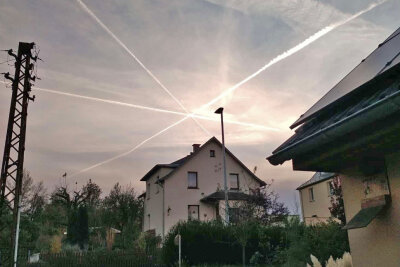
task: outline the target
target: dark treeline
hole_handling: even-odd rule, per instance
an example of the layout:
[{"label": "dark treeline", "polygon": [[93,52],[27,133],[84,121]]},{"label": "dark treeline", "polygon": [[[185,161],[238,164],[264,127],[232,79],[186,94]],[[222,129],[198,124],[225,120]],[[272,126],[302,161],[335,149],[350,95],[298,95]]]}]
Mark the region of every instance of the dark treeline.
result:
[{"label": "dark treeline", "polygon": [[[73,189],[65,185],[57,186],[52,192],[48,193],[42,182],[35,183],[29,173],[25,171],[23,179],[20,242],[21,247],[29,248],[33,252],[42,252],[57,253],[63,250],[129,249],[138,245],[136,241],[140,240],[141,226],[141,221],[143,210],[143,202],[131,185],[123,186],[118,183],[114,185],[109,194],[102,196],[102,190],[97,184],[90,180],[80,188]],[[2,237],[10,236],[12,217],[11,211],[4,209],[1,219],[7,226],[0,233]],[[9,239],[1,238],[0,248],[7,248]]]}]

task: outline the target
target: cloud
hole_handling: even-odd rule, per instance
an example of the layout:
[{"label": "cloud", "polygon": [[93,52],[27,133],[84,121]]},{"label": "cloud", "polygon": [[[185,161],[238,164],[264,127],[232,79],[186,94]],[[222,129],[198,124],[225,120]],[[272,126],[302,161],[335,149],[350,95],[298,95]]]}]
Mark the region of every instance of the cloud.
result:
[{"label": "cloud", "polygon": [[[336,5],[317,1],[246,1],[247,7],[234,7],[243,1],[150,1],[107,1],[103,3],[93,0],[84,1],[108,27],[124,42],[182,103],[191,112],[255,71],[277,55],[295,45],[320,28],[365,8],[367,3],[359,2],[346,9],[346,4]],[[258,175],[262,178],[275,179],[274,187],[288,204],[292,201],[293,189],[311,175],[292,171],[289,163],[279,167],[270,166],[264,159],[271,151],[292,134],[288,126],[372,50],[396,25],[396,15],[400,10],[392,1],[390,13],[374,10],[374,19],[368,15],[332,32],[305,49],[269,69],[242,87],[223,103],[227,118],[285,129],[279,133],[261,131],[236,125],[226,125],[226,139],[228,147],[251,169],[256,164],[259,168]],[[39,64],[39,75],[43,79],[35,83],[40,87],[166,109],[177,110],[177,105],[74,1],[26,0],[7,0],[0,2],[0,49],[16,48],[18,41],[35,41],[40,47],[44,62]],[[71,173],[126,151],[141,141],[177,120],[177,116],[134,110],[34,91],[38,98],[29,107],[27,144],[25,166],[36,180],[43,180],[52,189],[64,172]],[[188,120],[164,133],[131,154],[71,179],[70,183],[83,183],[90,177],[108,191],[115,181],[133,184],[140,191],[145,187],[138,179],[156,163],[167,163],[189,154],[192,143],[203,143],[210,137],[204,135],[192,121]],[[0,84],[0,151],[3,147],[11,91]],[[219,122],[204,122],[205,127],[215,136],[220,137]],[[211,116],[221,102],[202,111],[203,115]],[[10,70],[6,65],[0,65],[0,72]],[[0,53],[0,61],[6,56]]]}]

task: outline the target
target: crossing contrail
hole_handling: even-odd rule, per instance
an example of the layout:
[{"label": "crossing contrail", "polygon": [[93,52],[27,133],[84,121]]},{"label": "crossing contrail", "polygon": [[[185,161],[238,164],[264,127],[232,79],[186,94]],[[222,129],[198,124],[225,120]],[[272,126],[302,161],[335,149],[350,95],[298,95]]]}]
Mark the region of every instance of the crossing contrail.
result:
[{"label": "crossing contrail", "polygon": [[[81,95],[80,94],[76,94],[59,91],[44,88],[36,87],[35,85],[34,89],[38,91],[54,94],[77,98],[93,101],[111,104],[116,105],[123,106],[131,108],[146,110],[156,112],[165,113],[182,116],[192,117],[203,120],[219,122],[221,120],[216,117],[210,117],[194,113],[189,114],[182,112],[146,106],[134,104],[112,100]],[[271,131],[279,131],[279,129],[274,127],[270,127],[263,125],[256,124],[227,119],[225,119],[225,123],[256,128]]]},{"label": "crossing contrail", "polygon": [[290,49],[277,56],[270,61],[254,73],[244,79],[238,83],[231,87],[226,90],[218,96],[199,108],[201,109],[205,108],[215,103],[221,99],[232,93],[241,86],[251,80],[270,67],[277,63],[301,50],[314,42],[338,27],[351,21],[387,1],[388,0],[383,0],[370,5],[365,9],[339,22],[332,24],[322,29],[306,39],[302,42]]},{"label": "crossing contrail", "polygon": [[[356,18],[378,6],[382,4],[388,0],[384,0],[372,4],[365,9],[343,20],[328,26],[319,31],[302,42],[294,47],[277,56],[261,68],[254,73],[244,79],[238,83],[231,87],[226,90],[218,96],[207,103],[201,106],[199,109],[205,108],[215,103],[224,97],[233,92],[241,86],[255,77],[273,65],[286,58],[301,50],[325,35],[336,28]],[[164,129],[147,139],[138,144],[135,148],[124,153],[116,156],[115,157],[80,171],[76,174],[89,170],[119,158],[129,154],[155,137],[169,129],[179,124],[189,118],[193,113],[187,114],[184,118],[178,121]]]},{"label": "crossing contrail", "polygon": [[[146,72],[172,99],[188,114],[190,114],[190,113],[183,105],[180,100],[176,98],[164,84],[151,72],[133,52],[114,34],[92,11],[89,7],[84,4],[81,0],[76,0],[79,4],[101,27],[120,45]],[[209,136],[212,134],[200,124],[197,120],[192,117],[192,118],[199,127]]]},{"label": "crossing contrail", "polygon": [[[186,116],[187,118],[192,117],[199,119],[210,121],[220,122],[220,119],[215,117],[210,117],[194,113],[187,114],[187,113],[152,107],[134,104],[118,101],[106,99],[87,96],[59,91],[38,87],[34,86],[33,89],[44,92],[54,94],[82,99],[87,100],[105,103],[127,107],[132,108],[146,110],[155,112],[164,113],[182,116]],[[227,124],[231,124],[249,127],[256,128],[269,131],[280,131],[280,129],[263,125],[251,123],[244,122],[228,119],[223,119]],[[0,83],[7,84],[6,82],[0,80]]]}]

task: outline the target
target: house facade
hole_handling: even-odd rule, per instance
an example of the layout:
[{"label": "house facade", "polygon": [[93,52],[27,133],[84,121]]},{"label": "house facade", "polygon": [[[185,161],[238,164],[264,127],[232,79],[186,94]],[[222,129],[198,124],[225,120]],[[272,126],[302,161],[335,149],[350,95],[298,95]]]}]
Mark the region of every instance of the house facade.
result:
[{"label": "house facade", "polygon": [[295,122],[290,128],[297,128],[295,134],[275,150],[267,159],[273,165],[281,164],[288,160],[292,160],[294,170],[333,172],[338,174],[341,182],[347,224],[343,227],[348,231],[350,247],[354,266],[358,267],[379,266],[400,266],[400,123],[400,27],[385,40],[365,59]]},{"label": "house facade", "polygon": [[307,225],[314,225],[314,224],[327,222],[328,220],[332,218],[329,208],[331,207],[331,197],[333,192],[332,181],[336,175],[334,173],[316,172],[309,180],[302,184],[297,188],[300,197],[301,207],[303,222]]},{"label": "house facade", "polygon": [[[225,213],[223,169],[222,144],[214,137],[201,146],[195,143],[191,154],[169,164],[156,164],[149,172],[145,174],[141,181],[146,182],[146,191],[143,195],[144,201],[143,231],[150,231],[163,238],[176,223],[190,219],[205,221],[224,218]],[[233,202],[244,201],[255,190],[266,184],[260,179],[226,148],[226,162],[228,189],[228,198],[233,208]]]}]

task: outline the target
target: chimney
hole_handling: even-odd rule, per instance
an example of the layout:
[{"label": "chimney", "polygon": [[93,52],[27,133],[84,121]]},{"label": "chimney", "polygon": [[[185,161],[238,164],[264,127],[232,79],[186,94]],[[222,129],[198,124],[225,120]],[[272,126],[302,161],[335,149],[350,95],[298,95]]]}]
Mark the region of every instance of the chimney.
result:
[{"label": "chimney", "polygon": [[194,153],[199,149],[201,144],[195,144],[191,145],[193,146],[193,153]]}]

